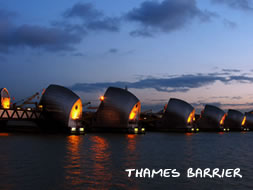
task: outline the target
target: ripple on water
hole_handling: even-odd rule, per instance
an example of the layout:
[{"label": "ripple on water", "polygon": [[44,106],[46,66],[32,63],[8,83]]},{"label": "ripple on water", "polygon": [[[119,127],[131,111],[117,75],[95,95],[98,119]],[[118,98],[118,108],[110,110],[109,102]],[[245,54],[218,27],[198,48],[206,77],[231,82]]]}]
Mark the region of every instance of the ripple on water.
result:
[{"label": "ripple on water", "polygon": [[[84,136],[68,136],[60,135],[56,136],[52,135],[44,136],[14,135],[7,134],[0,136],[0,146],[2,154],[0,156],[0,189],[92,189],[165,189],[169,188],[178,189],[253,189],[253,164],[252,166],[253,154],[252,148],[253,133],[208,133],[188,134],[166,133],[148,133],[144,135],[104,134],[88,134]],[[198,168],[241,168],[242,179],[227,178],[221,179],[192,179],[186,178],[186,171],[189,167]],[[128,178],[127,174],[124,170],[130,168],[142,168],[159,169],[174,168],[181,172],[181,178],[164,178],[156,177],[152,179],[144,178]]]}]

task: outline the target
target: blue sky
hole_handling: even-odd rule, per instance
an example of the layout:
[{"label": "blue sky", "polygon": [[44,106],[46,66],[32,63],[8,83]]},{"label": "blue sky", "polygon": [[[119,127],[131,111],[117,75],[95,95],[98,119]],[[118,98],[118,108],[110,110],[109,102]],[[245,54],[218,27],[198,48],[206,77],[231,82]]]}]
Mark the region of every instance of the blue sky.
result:
[{"label": "blue sky", "polygon": [[150,1],[138,0],[109,0],[105,1],[93,0],[74,1],[64,0],[48,1],[16,0],[0,1],[0,63],[2,70],[0,86],[8,88],[12,96],[19,100],[28,96],[52,83],[70,87],[78,93],[84,101],[91,101],[94,105],[98,104],[98,97],[103,94],[107,85],[123,87],[127,85],[132,92],[141,100],[144,109],[149,108],[159,109],[172,97],[181,98],[191,103],[200,110],[205,103],[215,104],[224,109],[232,108],[239,109],[243,111],[252,109],[253,90],[252,85],[253,79],[252,50],[253,46],[252,33],[253,2],[249,0],[157,0]]}]

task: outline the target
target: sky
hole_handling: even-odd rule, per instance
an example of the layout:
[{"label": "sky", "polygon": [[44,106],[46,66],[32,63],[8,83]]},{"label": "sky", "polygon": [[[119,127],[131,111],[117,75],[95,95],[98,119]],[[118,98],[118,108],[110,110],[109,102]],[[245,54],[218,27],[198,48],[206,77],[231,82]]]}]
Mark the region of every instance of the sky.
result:
[{"label": "sky", "polygon": [[253,0],[105,0],[54,0],[35,1],[29,0],[0,0],[0,64],[1,68],[0,87],[6,87],[12,96],[17,100],[30,96],[51,84],[57,84],[70,88],[80,96],[84,102],[91,101],[92,105],[96,105],[108,86],[125,87],[139,98],[142,104],[142,110],[148,109],[159,110],[167,103],[170,98],[180,98],[192,104],[197,110],[201,110],[206,103],[216,105],[225,110],[230,109],[237,109],[243,111],[253,110],[253,56],[252,52],[253,46],[252,34],[253,30]]}]

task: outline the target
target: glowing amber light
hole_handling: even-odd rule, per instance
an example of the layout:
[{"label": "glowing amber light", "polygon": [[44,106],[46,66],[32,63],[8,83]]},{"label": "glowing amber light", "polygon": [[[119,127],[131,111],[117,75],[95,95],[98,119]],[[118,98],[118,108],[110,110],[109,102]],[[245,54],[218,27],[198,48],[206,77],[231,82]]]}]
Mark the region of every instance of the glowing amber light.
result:
[{"label": "glowing amber light", "polygon": [[244,126],[246,121],[246,117],[245,115],[241,124],[243,126]]},{"label": "glowing amber light", "polygon": [[5,109],[9,109],[10,107],[10,98],[2,98],[1,103],[2,101],[2,107]]},{"label": "glowing amber light", "polygon": [[136,119],[136,118],[140,112],[140,102],[138,102],[132,109],[129,116],[129,120],[133,120]]},{"label": "glowing amber light", "polygon": [[131,112],[129,118],[131,120],[133,120],[134,119],[136,114],[133,112]]},{"label": "glowing amber light", "polygon": [[224,115],[220,121],[220,125],[223,125],[226,117],[226,114],[224,114]]},{"label": "glowing amber light", "polygon": [[9,136],[9,134],[7,133],[0,133],[0,136]]},{"label": "glowing amber light", "polygon": [[5,88],[4,87],[1,91],[1,107],[5,109],[9,109],[10,107],[10,97],[7,89]]},{"label": "glowing amber light", "polygon": [[100,99],[100,101],[104,101],[104,96],[101,96]]},{"label": "glowing amber light", "polygon": [[70,111],[70,116],[73,120],[80,119],[82,115],[82,104],[81,99],[78,99],[73,106],[71,112]]},{"label": "glowing amber light", "polygon": [[190,114],[187,120],[187,123],[192,123],[190,122],[195,121],[195,108]]}]

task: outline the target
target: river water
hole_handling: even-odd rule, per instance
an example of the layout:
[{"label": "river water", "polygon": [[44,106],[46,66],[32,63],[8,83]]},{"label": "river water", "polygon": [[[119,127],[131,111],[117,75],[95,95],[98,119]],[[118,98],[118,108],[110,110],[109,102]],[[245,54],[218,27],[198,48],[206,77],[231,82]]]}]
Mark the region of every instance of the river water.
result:
[{"label": "river water", "polygon": [[[69,189],[73,190],[82,189],[175,189],[253,189],[253,133],[205,133],[191,134],[169,133],[157,133],[151,132],[144,135],[116,134],[104,134],[96,133],[79,136],[57,135],[32,135],[22,134],[0,133],[0,190],[30,190],[45,189],[60,190]],[[240,168],[242,177],[230,178],[187,178],[187,172],[188,168],[212,168],[229,169]],[[128,173],[124,170],[129,168],[142,169],[140,168],[157,169],[175,169],[180,173],[180,177],[161,177],[157,175],[153,178],[144,178],[128,177]]]}]

